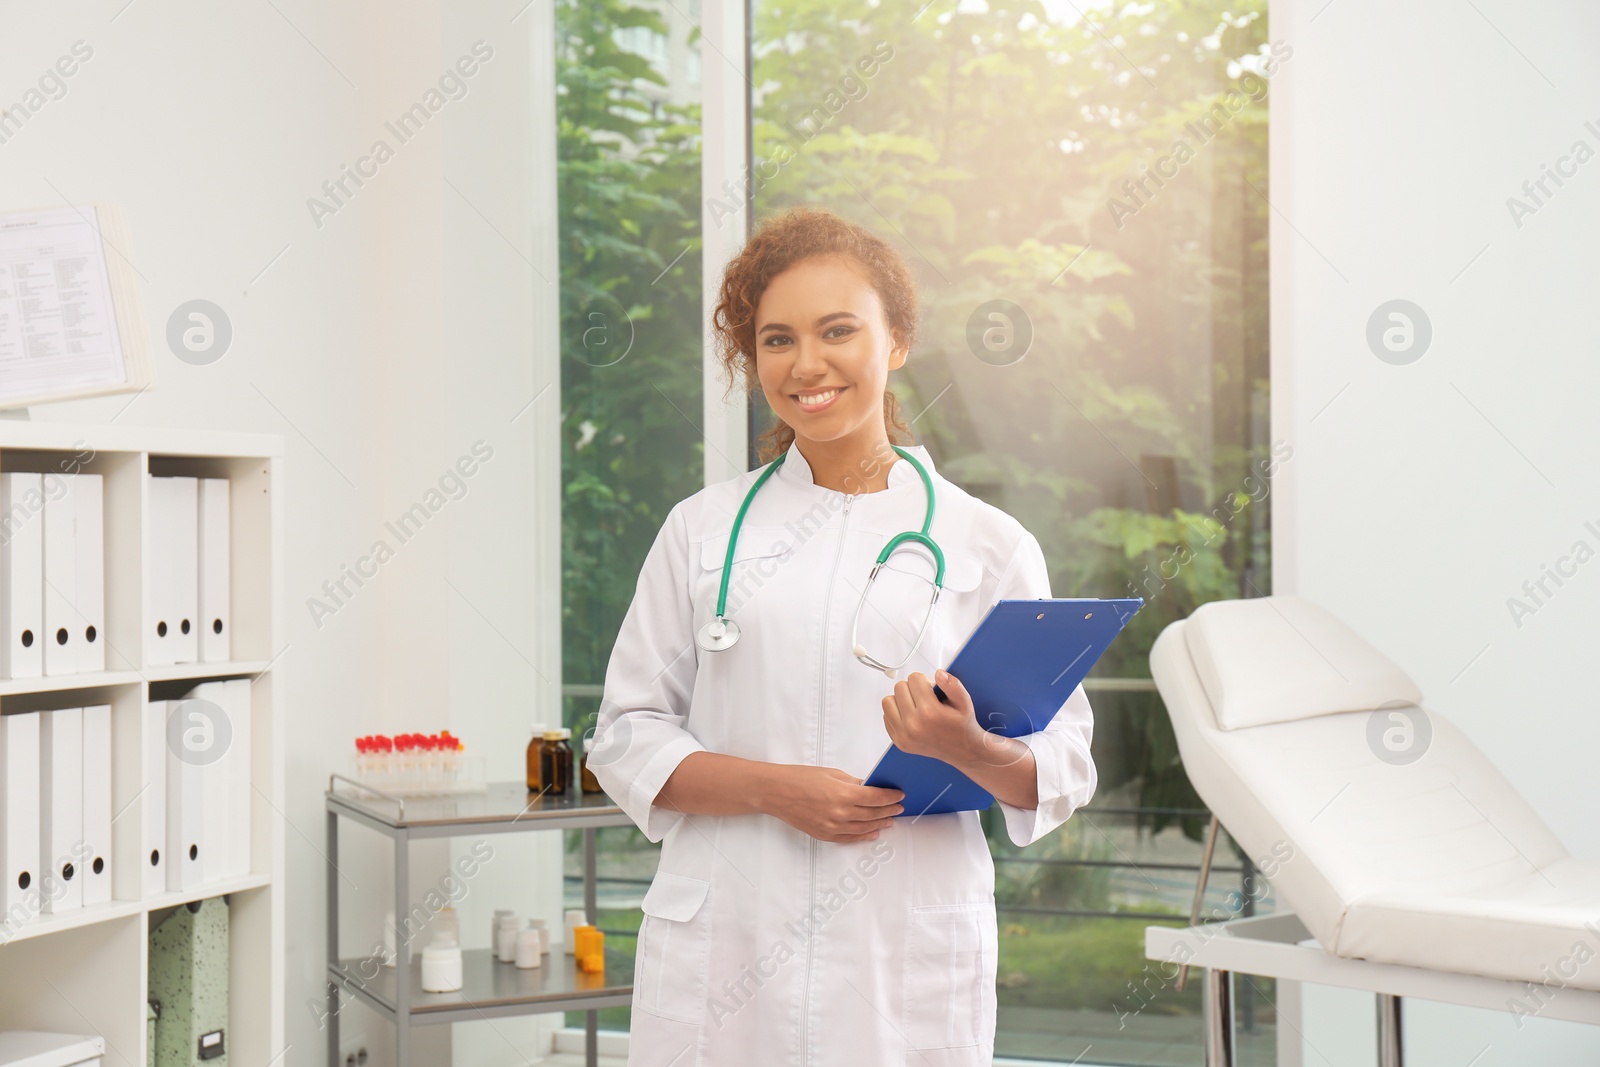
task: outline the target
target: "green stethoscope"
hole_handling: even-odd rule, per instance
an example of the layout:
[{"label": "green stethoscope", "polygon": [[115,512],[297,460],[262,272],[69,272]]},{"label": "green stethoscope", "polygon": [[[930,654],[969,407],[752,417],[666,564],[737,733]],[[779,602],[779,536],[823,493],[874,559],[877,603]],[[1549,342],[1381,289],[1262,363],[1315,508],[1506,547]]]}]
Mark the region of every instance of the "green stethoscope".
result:
[{"label": "green stethoscope", "polygon": [[[891,677],[910,660],[920,645],[931,621],[941,592],[945,563],[942,551],[929,534],[934,514],[935,495],[930,476],[921,463],[911,454],[898,446],[891,446],[898,455],[914,467],[924,483],[927,499],[925,518],[920,532],[906,531],[894,536],[883,549],[872,569],[852,620],[851,643],[854,654],[861,662]],[[922,544],[933,556],[936,566],[932,597],[915,642],[904,660],[897,664],[886,664],[869,655],[859,643],[858,630],[861,612],[881,568],[895,550],[908,541]],[[738,536],[752,499],[788,456],[785,452],[769,465],[747,493],[733,523],[725,558],[715,616],[697,632],[697,645],[707,651],[721,651],[732,647],[740,637],[740,627],[725,615],[729,583]]]}]

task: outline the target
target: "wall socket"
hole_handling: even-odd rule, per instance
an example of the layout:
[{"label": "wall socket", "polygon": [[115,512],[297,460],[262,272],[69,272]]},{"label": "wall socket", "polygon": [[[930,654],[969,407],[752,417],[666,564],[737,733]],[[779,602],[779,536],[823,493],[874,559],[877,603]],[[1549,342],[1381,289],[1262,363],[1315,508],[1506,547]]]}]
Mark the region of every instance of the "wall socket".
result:
[{"label": "wall socket", "polygon": [[340,1062],[343,1067],[366,1067],[370,1058],[368,1046],[364,1034],[358,1033],[341,1037]]}]

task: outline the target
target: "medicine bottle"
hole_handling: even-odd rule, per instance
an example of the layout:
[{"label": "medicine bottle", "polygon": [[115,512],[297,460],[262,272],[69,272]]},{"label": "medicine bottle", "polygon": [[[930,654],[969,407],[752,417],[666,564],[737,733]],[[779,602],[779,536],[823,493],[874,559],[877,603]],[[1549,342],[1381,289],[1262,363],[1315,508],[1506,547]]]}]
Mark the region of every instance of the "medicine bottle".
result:
[{"label": "medicine bottle", "polygon": [[591,735],[583,740],[583,754],[580,761],[580,789],[583,794],[597,794],[603,792],[603,788],[597,778],[589,768],[589,755],[595,744],[595,738]]},{"label": "medicine bottle", "polygon": [[542,755],[547,724],[535,722],[532,726],[532,736],[527,748],[526,757],[526,777],[528,791],[537,793],[543,790]]},{"label": "medicine bottle", "polygon": [[550,794],[563,795],[571,789],[573,765],[571,748],[566,739],[570,736],[570,729],[561,728],[544,731],[541,761],[541,770],[544,788]]}]

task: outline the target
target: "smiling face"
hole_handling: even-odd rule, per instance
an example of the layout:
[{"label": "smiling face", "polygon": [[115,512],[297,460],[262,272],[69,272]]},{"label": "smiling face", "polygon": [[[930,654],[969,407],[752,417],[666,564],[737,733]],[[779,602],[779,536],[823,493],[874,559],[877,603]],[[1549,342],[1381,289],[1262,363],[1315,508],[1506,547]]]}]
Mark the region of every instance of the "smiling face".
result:
[{"label": "smiling face", "polygon": [[775,276],[766,287],[755,313],[757,374],[767,400],[776,415],[794,429],[798,444],[812,443],[831,454],[878,455],[887,441],[883,410],[888,371],[904,366],[908,354],[888,325],[882,303],[866,274],[851,259],[833,256],[804,259]]}]

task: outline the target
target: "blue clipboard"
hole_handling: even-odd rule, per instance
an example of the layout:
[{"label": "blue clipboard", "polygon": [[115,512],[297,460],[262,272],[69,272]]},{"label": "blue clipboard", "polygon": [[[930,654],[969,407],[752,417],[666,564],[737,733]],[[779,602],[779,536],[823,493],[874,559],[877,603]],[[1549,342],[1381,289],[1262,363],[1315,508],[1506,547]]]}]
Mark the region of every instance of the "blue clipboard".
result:
[{"label": "blue clipboard", "polygon": [[[1043,730],[1144,602],[1141,598],[1123,599],[1015,599],[996,602],[947,668],[971,694],[977,717],[986,729],[1013,738]],[[907,753],[891,745],[863,784],[898,789],[905,793],[903,817],[989,808],[995,797],[949,764],[931,757]],[[943,691],[935,684],[935,693],[948,704]]]}]

